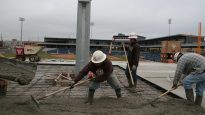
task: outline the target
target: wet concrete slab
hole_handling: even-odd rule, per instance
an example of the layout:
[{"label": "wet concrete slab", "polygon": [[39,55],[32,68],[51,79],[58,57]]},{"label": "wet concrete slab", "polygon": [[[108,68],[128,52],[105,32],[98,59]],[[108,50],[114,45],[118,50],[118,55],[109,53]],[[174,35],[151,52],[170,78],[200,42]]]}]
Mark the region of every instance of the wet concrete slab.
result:
[{"label": "wet concrete slab", "polygon": [[[45,81],[45,77],[48,75],[57,74],[62,72],[66,72],[70,73],[74,71],[74,66],[66,65],[38,65],[38,66],[35,77],[31,82],[30,84],[25,86],[21,86],[14,82],[10,82],[9,86],[8,84],[7,96],[28,96],[32,95],[36,97],[37,98],[47,94],[51,93],[60,89],[64,88],[65,87],[58,86],[54,86],[50,84]],[[140,80],[138,80],[138,86],[136,90],[139,90],[139,92],[136,92],[134,95],[142,95],[147,99],[151,99],[155,98],[162,93],[162,91]],[[88,82],[85,83],[80,85],[76,87],[71,90],[66,90],[59,93],[55,94],[55,96],[60,96],[79,97],[87,97],[88,87]],[[120,82],[122,90],[122,96],[125,97],[130,95],[134,94],[130,92],[130,90],[124,87],[128,85],[127,80],[125,76],[124,70],[118,67],[114,67],[114,74],[116,75]],[[115,91],[105,82],[101,83],[101,87],[97,90],[96,89],[95,98],[97,98],[105,96],[110,97],[115,97],[116,99]],[[164,98],[172,98],[168,96]]]},{"label": "wet concrete slab", "polygon": [[[84,100],[87,96],[88,88],[88,82],[75,87],[71,90],[68,90],[60,92],[43,100],[40,101],[40,110],[36,108],[36,106],[31,101],[30,94],[37,98],[65,87],[58,86],[54,86],[50,84],[45,82],[45,76],[48,74],[55,74],[61,72],[66,72],[74,70],[74,66],[70,66],[68,63],[63,65],[38,65],[36,75],[30,84],[25,86],[21,86],[14,82],[10,82],[8,89],[7,96],[3,98],[0,98],[0,110],[2,114],[15,114],[19,115],[26,114],[50,115],[63,114],[71,114],[82,115],[99,114],[101,115],[106,114],[112,114],[123,115],[127,114],[132,115],[138,114],[140,115],[151,114],[155,115],[164,114],[170,115],[175,114],[183,114],[190,115],[194,114],[203,115],[205,110],[196,106],[186,105],[185,100],[176,98],[172,95],[166,95],[161,98],[152,106],[150,102],[164,92],[166,91],[160,88],[159,88],[147,81],[139,79],[138,82],[138,86],[135,93],[129,89],[124,87],[128,85],[127,82],[124,71],[121,67],[115,66],[114,69],[114,73],[119,80],[122,88],[122,98],[118,99],[116,97],[115,92],[106,82],[102,83],[100,88],[96,92],[94,98],[94,105],[88,105],[84,104]],[[9,108],[12,107],[12,109]]]},{"label": "wet concrete slab", "polygon": [[[169,90],[172,86],[172,82],[174,75],[176,67],[176,64],[174,63],[164,63],[149,61],[140,61],[137,74],[139,75],[144,79],[153,83],[166,90]],[[173,91],[172,92],[172,93],[177,95],[182,98],[186,99],[185,92],[184,93],[184,89],[182,86],[177,89]],[[125,69],[126,67],[126,62],[124,61],[112,61],[113,65],[116,65],[121,67]],[[60,62],[59,63],[62,64],[75,64],[75,60],[68,60],[70,61]],[[40,62],[43,64],[49,64],[49,63],[53,64],[57,64],[58,62]],[[205,92],[204,94],[202,104],[203,107],[205,107]]]}]

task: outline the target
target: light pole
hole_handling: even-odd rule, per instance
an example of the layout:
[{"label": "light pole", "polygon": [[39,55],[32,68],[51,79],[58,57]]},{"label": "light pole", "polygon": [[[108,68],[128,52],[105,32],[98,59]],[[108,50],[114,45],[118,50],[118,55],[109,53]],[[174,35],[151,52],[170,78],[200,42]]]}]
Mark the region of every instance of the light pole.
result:
[{"label": "light pole", "polygon": [[169,37],[170,35],[170,28],[171,22],[171,18],[168,19],[169,29]]},{"label": "light pole", "polygon": [[21,17],[19,17],[19,21],[21,21],[21,36],[20,45],[22,45],[22,35],[23,25],[23,21],[25,21],[25,18]]},{"label": "light pole", "polygon": [[3,41],[2,31],[1,34],[1,41]]},{"label": "light pole", "polygon": [[94,22],[91,22],[90,25],[91,26],[90,28],[90,32],[91,38],[90,36],[91,40],[93,38],[92,33],[92,27],[94,26]]}]

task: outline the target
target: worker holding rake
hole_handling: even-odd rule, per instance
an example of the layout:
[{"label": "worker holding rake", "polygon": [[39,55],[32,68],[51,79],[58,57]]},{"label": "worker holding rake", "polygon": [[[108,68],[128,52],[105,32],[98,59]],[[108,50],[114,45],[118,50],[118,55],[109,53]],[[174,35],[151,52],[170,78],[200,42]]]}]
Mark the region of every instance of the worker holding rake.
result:
[{"label": "worker holding rake", "polygon": [[108,84],[114,89],[115,89],[116,94],[117,98],[120,98],[121,96],[121,91],[120,84],[117,78],[113,73],[113,67],[111,62],[103,52],[99,50],[98,50],[94,52],[91,58],[91,60],[79,73],[75,79],[73,85],[74,85],[79,81],[85,76],[89,73],[89,77],[88,77],[90,80],[88,96],[87,101],[86,99],[85,103],[89,103],[91,104],[93,103],[93,99],[95,90],[99,88],[101,82],[107,81]]},{"label": "worker holding rake", "polygon": [[127,87],[132,88],[136,88],[137,84],[138,75],[136,74],[139,61],[140,51],[140,47],[137,41],[138,37],[136,34],[137,33],[131,32],[128,38],[129,38],[130,41],[128,46],[125,47],[125,48],[127,52],[127,56],[128,62],[131,72],[133,79],[134,84],[133,85],[131,79],[132,79],[129,72],[128,65],[127,66],[125,72],[128,82],[129,86]]},{"label": "worker holding rake", "polygon": [[[177,52],[174,56],[174,60],[177,62],[177,66],[174,79],[172,88],[176,89],[178,86],[178,82],[180,82],[180,80],[184,80],[182,81],[185,91],[187,100],[190,102],[200,106],[202,102],[203,94],[205,87],[205,57],[204,57],[201,55],[195,53],[191,53],[183,54],[181,52]],[[194,97],[192,85],[195,84],[196,84],[196,88],[195,88],[196,96],[195,103],[194,101]]]}]

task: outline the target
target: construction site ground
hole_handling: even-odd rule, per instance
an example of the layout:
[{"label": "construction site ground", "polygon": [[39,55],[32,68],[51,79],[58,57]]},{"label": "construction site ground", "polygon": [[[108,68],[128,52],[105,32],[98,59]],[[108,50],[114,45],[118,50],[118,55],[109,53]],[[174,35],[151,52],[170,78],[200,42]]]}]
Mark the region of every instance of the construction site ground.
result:
[{"label": "construction site ground", "polygon": [[[173,85],[172,82],[176,68],[176,64],[174,63],[164,63],[151,61],[140,58],[140,62],[138,67],[137,74],[142,78],[162,88],[166,90],[169,90],[172,86]],[[75,60],[64,60],[64,62],[60,62],[57,60],[53,61],[45,60],[42,62],[39,63],[46,64],[75,64]],[[186,99],[185,92],[184,93],[184,88],[181,86],[176,89],[177,90],[172,91],[172,93],[184,99]],[[126,62],[124,61],[112,61],[113,65],[117,65],[125,69],[126,67]],[[202,103],[202,107],[204,107],[205,109],[205,92],[204,94]]]},{"label": "construction site ground", "polygon": [[[141,79],[138,80],[138,84],[136,90],[138,92],[132,92],[132,90],[124,87],[128,85],[123,68],[127,64],[124,62],[113,62],[114,65],[121,65],[121,67],[114,66],[114,73],[118,78],[120,82],[122,89],[122,98],[118,99],[116,97],[115,92],[106,82],[102,83],[100,88],[96,92],[94,98],[94,105],[84,104],[84,102],[87,96],[88,86],[89,82],[80,85],[68,90],[58,93],[45,99],[40,101],[40,108],[37,107],[30,97],[32,95],[37,98],[62,88],[61,86],[53,86],[52,84],[45,82],[45,76],[53,74],[58,74],[61,72],[71,72],[74,70],[74,66],[68,64],[76,63],[73,61],[68,61],[66,62],[42,62],[37,68],[36,74],[34,78],[29,85],[21,86],[14,82],[9,82],[7,96],[0,98],[0,114],[5,115],[30,115],[34,114],[38,115],[42,114],[47,115],[66,114],[77,115],[108,115],[112,114],[121,115],[151,115],[174,115],[172,114],[181,115],[191,115],[195,114],[200,115],[204,115],[205,109],[201,107],[191,104],[187,103],[185,100],[172,95],[168,95],[164,96],[157,101],[152,105],[149,103],[158,96],[167,90],[158,87],[162,83],[157,83],[157,85],[153,85],[150,81],[154,82],[158,80],[152,80],[148,81]],[[158,75],[156,70],[155,64],[151,62],[141,62],[139,67],[138,72],[140,76],[144,76],[145,79],[156,79],[163,78],[166,82],[170,83],[170,77],[166,77],[169,73],[172,78],[172,70],[162,73],[158,71]],[[167,70],[164,68],[170,66],[165,64],[161,70]],[[147,66],[147,69],[143,68]],[[170,88],[169,86],[166,87]]]}]

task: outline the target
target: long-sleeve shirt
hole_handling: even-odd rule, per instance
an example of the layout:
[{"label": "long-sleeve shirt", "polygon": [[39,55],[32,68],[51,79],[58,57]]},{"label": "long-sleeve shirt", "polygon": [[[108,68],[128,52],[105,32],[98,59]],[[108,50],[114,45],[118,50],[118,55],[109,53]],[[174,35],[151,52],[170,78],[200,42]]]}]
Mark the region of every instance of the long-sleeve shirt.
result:
[{"label": "long-sleeve shirt", "polygon": [[83,77],[87,75],[89,71],[90,71],[95,74],[95,78],[96,76],[95,81],[98,82],[102,82],[106,80],[107,80],[107,79],[113,71],[113,67],[111,62],[107,57],[106,60],[101,64],[103,65],[97,66],[92,62],[91,61],[81,70],[77,76],[74,81],[76,82],[80,81]]},{"label": "long-sleeve shirt", "polygon": [[134,44],[133,46],[129,45],[130,46],[126,47],[127,52],[127,56],[130,67],[134,66],[132,65],[138,66],[140,53],[140,47],[138,43]]},{"label": "long-sleeve shirt", "polygon": [[185,79],[183,78],[190,74],[194,74],[201,73],[205,71],[205,57],[202,56],[198,54],[194,53],[189,53],[187,54],[182,55],[178,61],[177,66],[175,73],[175,75],[174,79],[173,84],[177,84],[179,81],[180,80]]}]

